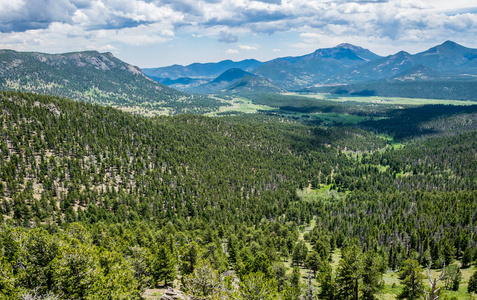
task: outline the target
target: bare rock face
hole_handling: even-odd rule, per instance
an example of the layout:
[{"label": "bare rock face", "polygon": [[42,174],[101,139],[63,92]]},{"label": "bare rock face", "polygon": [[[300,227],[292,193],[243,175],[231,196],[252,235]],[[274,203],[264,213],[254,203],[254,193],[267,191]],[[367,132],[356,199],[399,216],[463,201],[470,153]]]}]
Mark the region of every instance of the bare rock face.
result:
[{"label": "bare rock face", "polygon": [[170,288],[168,288],[168,289],[160,299],[161,300],[174,300],[185,299],[181,292],[181,291]]}]

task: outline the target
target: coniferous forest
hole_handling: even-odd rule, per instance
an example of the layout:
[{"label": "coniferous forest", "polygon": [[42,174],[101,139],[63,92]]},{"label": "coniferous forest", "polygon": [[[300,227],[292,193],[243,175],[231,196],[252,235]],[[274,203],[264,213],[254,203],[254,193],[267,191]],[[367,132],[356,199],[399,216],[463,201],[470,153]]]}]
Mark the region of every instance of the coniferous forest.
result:
[{"label": "coniferous forest", "polygon": [[[0,185],[0,299],[143,299],[146,291],[172,286],[191,299],[438,299],[473,299],[477,284],[474,262],[477,258],[477,131],[475,119],[476,106],[425,105],[401,108],[320,101],[298,107],[296,99],[277,96],[276,110],[262,111],[255,114],[234,114],[215,117],[192,115],[145,117],[122,112],[114,108],[49,96],[17,92],[1,92]],[[367,118],[354,124],[311,122],[308,113],[348,113]],[[269,104],[275,96],[248,95],[259,105]]]}]

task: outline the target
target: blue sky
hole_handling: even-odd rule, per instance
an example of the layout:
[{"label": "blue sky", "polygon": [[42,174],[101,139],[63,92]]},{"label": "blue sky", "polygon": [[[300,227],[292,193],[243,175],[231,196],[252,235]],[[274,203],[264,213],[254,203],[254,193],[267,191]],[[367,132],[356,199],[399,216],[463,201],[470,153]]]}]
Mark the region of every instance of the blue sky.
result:
[{"label": "blue sky", "polygon": [[292,56],[308,54],[319,48],[331,47],[344,42],[361,46],[381,55],[388,55],[403,50],[413,53],[420,52],[450,39],[470,48],[477,48],[477,0],[341,0],[337,1],[319,0],[92,0],[0,0],[0,48],[53,53],[87,50],[110,51],[124,61],[142,67],[156,67],[174,64],[187,64],[195,62],[214,62],[226,59],[238,60],[253,58],[264,61],[282,56]]}]

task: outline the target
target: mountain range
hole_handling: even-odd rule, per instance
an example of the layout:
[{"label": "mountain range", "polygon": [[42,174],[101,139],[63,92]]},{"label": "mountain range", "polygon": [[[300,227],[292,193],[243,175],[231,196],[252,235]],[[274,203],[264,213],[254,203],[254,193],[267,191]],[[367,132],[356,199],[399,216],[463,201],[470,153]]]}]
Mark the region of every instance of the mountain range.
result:
[{"label": "mountain range", "polygon": [[332,48],[319,49],[310,54],[296,57],[284,57],[265,62],[252,59],[236,62],[231,61],[183,66],[176,65],[162,68],[141,69],[120,60],[111,53],[102,53],[91,51],[56,54],[49,54],[34,52],[19,52],[11,50],[0,50],[0,90],[15,90],[66,97],[76,100],[114,106],[147,114],[205,113],[214,111],[227,104],[217,98],[201,94],[264,92],[268,93],[295,92],[327,92],[354,95],[369,95],[477,100],[477,50],[448,41],[421,53],[411,54],[403,51],[384,57],[363,48],[348,44],[341,44]]},{"label": "mountain range", "polygon": [[[276,90],[301,91],[309,91],[332,86],[342,86],[372,84],[402,85],[403,82],[415,82],[417,87],[422,82],[440,82],[444,91],[457,81],[462,85],[472,87],[477,77],[477,49],[468,48],[451,41],[447,41],[428,50],[414,55],[403,51],[384,57],[378,55],[367,49],[349,44],[341,44],[332,48],[319,49],[310,54],[296,57],[284,57],[265,62],[259,62],[255,60],[242,61],[234,64],[229,61],[203,64],[196,63],[185,67],[176,65],[168,67],[148,69],[143,70],[147,76],[153,75],[172,87],[185,91],[197,93],[214,93],[220,90],[225,91],[233,91],[239,81],[244,82],[252,80],[261,82],[268,86],[276,87]],[[223,81],[219,89],[209,88],[230,70],[224,70],[223,74],[213,77],[211,70],[217,71],[231,65],[236,70],[240,65],[244,65],[243,71],[248,71],[240,78],[236,78],[226,86]],[[261,90],[265,87],[257,83],[253,88]],[[168,77],[174,68],[174,75],[175,81]],[[189,84],[184,83],[184,77],[188,77]],[[260,80],[252,75],[259,76]],[[444,97],[452,97],[451,94]]]},{"label": "mountain range", "polygon": [[226,60],[215,63],[194,63],[186,66],[176,65],[158,68],[144,68],[143,72],[150,77],[176,79],[183,77],[189,77],[199,79],[209,79],[214,78],[229,69],[238,68],[246,71],[250,71],[256,68],[263,63],[254,59],[250,59],[237,62],[233,62],[232,60]]},{"label": "mountain range", "polygon": [[90,51],[59,54],[49,54],[34,52],[19,52],[11,50],[0,50],[0,90],[15,90],[66,97],[76,100],[120,107],[135,107],[139,106],[145,109],[152,109],[171,114],[182,112],[208,112],[211,108],[220,104],[220,102],[203,96],[191,95],[171,88],[159,83],[144,75],[141,69],[120,60],[111,53],[100,53],[96,51]]}]

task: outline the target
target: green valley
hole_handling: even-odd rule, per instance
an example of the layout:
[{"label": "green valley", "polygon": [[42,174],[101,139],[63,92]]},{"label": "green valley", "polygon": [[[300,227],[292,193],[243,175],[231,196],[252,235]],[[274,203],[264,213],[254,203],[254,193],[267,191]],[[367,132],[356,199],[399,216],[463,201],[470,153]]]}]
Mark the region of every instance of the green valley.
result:
[{"label": "green valley", "polygon": [[190,115],[145,117],[98,105],[49,96],[15,92],[1,92],[0,193],[1,293],[7,300],[37,295],[49,299],[158,299],[168,284],[195,298],[248,299],[257,292],[251,285],[259,284],[263,299],[294,299],[307,295],[320,299],[346,299],[357,295],[359,299],[395,299],[407,289],[405,278],[400,275],[412,266],[423,276],[430,265],[433,279],[443,269],[463,274],[456,286],[450,278],[439,281],[441,298],[468,298],[477,252],[475,238],[477,171],[475,105],[410,105],[404,102],[378,104],[373,101],[346,102],[293,95],[248,94],[238,98],[216,97],[217,101],[232,103],[229,115],[226,108],[212,116]]}]

